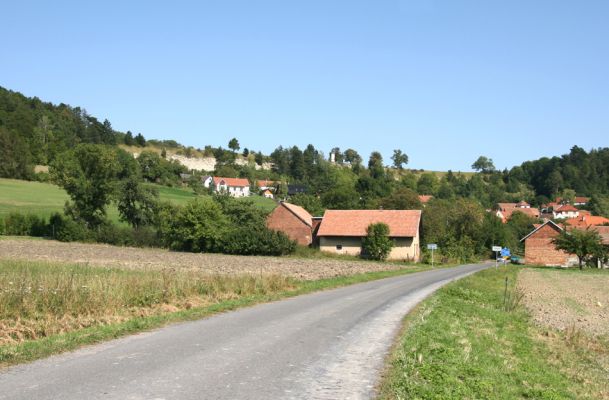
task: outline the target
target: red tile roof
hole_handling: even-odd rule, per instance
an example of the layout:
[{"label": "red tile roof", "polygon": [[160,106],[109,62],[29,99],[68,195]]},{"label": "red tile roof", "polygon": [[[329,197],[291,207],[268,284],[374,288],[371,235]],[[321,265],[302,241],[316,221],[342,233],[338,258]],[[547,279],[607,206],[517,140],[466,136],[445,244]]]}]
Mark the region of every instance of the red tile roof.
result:
[{"label": "red tile roof", "polygon": [[595,230],[598,232],[602,239],[602,243],[606,245],[609,245],[609,226],[596,226],[589,228]]},{"label": "red tile roof", "polygon": [[234,187],[245,187],[250,185],[248,179],[244,178],[233,178],[217,177],[213,177],[214,186],[222,182],[222,181],[227,185],[225,186]]},{"label": "red tile roof", "polygon": [[579,217],[567,219],[565,223],[572,227],[585,228],[591,226],[597,226],[607,224],[609,224],[609,219],[601,216],[581,215]]},{"label": "red tile roof", "polygon": [[327,210],[324,215],[321,225],[318,232],[318,236],[342,236],[361,237],[366,236],[367,227],[371,224],[376,223],[386,223],[389,227],[391,237],[414,237],[418,235],[421,216],[421,210]]},{"label": "red tile roof", "polygon": [[311,214],[303,208],[297,205],[285,202],[284,202],[279,203],[283,206],[304,222],[308,225],[312,227],[313,225],[313,218]]},{"label": "red tile roof", "polygon": [[554,212],[559,212],[557,213],[564,212],[575,211],[579,211],[577,208],[570,204],[566,204],[554,209]]},{"label": "red tile roof", "polygon": [[589,202],[590,198],[581,196],[576,196],[575,199],[575,203],[585,203]]},{"label": "red tile roof", "polygon": [[264,187],[268,187],[273,186],[277,184],[277,182],[269,180],[258,180],[257,183],[257,185],[259,188]]},{"label": "red tile roof", "polygon": [[418,195],[419,201],[424,204],[429,202],[434,196],[430,195]]}]

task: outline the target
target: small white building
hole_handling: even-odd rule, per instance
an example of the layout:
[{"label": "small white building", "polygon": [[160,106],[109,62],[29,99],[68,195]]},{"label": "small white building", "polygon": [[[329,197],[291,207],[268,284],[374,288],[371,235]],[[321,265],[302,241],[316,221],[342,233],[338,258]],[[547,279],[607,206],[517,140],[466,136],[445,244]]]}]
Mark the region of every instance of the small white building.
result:
[{"label": "small white building", "polygon": [[575,218],[579,217],[579,210],[575,207],[574,206],[569,204],[564,204],[566,205],[563,205],[553,209],[553,215],[554,219],[568,219]]},{"label": "small white building", "polygon": [[207,188],[212,187],[215,192],[228,194],[233,197],[246,197],[250,195],[250,184],[248,180],[244,178],[235,178],[213,177],[208,176],[203,178],[203,186]]}]

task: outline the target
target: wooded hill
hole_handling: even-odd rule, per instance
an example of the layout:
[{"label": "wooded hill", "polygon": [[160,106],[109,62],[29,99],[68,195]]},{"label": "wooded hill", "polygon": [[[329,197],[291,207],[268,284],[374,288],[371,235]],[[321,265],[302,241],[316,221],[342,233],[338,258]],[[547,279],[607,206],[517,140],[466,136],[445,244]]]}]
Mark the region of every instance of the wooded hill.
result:
[{"label": "wooded hill", "polygon": [[[280,146],[268,156],[245,149],[242,153],[260,163],[271,160],[275,166],[272,173],[262,173],[234,165],[235,150],[240,150],[239,144],[233,151],[208,147],[203,150],[187,148],[173,140],[157,141],[145,139],[143,135],[116,131],[108,120],[101,121],[87,113],[84,108],[62,104],[56,105],[0,87],[0,177],[33,179],[33,164],[49,165],[63,152],[80,143],[90,143],[114,146],[121,144],[141,147],[143,151],[148,144],[159,148],[181,148],[188,152],[194,150],[199,154],[214,155],[219,161],[217,169],[225,175],[284,179],[289,182],[306,184],[312,193],[327,196],[327,204],[347,208],[378,206],[374,200],[388,196],[400,187],[406,187],[420,194],[429,194],[441,198],[472,197],[477,199],[487,208],[500,201],[526,200],[537,205],[569,189],[582,196],[609,195],[609,148],[594,149],[589,152],[575,145],[567,155],[526,162],[509,170],[495,171],[491,161],[490,167],[468,179],[462,174],[449,172],[441,175],[430,173],[411,173],[400,168],[407,163],[408,157],[400,152],[400,162],[392,169],[386,169],[381,154],[373,151],[366,166],[362,158],[353,148],[342,151],[337,148],[330,150],[334,163],[330,164],[323,152],[310,145],[303,150],[295,146],[285,148]],[[345,168],[332,169],[331,165],[341,165]],[[341,188],[341,194],[335,192],[336,187]],[[179,168],[174,168],[174,173],[179,173]]]}]

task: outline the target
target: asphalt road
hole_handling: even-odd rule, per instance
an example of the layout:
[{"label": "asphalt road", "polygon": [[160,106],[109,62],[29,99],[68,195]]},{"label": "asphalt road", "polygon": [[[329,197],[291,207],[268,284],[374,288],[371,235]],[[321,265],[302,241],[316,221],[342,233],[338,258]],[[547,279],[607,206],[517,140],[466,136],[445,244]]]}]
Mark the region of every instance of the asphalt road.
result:
[{"label": "asphalt road", "polygon": [[374,390],[386,355],[405,315],[414,305],[445,283],[485,268],[491,264],[481,264],[434,270],[364,283],[247,308],[192,322],[178,324],[8,369],[0,372],[0,399],[60,399],[65,400],[106,399],[365,399],[374,397]]}]

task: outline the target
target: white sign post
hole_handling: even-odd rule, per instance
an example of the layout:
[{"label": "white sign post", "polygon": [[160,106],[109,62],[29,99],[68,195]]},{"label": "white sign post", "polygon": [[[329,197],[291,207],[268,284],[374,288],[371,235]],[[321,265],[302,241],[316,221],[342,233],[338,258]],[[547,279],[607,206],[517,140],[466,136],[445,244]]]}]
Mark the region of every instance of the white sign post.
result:
[{"label": "white sign post", "polygon": [[495,263],[496,268],[498,268],[498,255],[502,248],[501,246],[492,246],[492,252],[493,250],[496,254]]},{"label": "white sign post", "polygon": [[431,254],[432,268],[434,267],[434,250],[438,249],[437,248],[437,244],[433,243],[429,244],[427,246],[428,251],[429,250],[431,250]]}]

